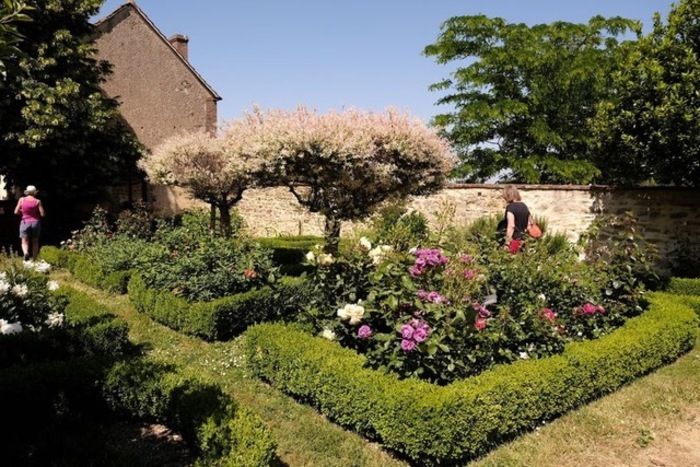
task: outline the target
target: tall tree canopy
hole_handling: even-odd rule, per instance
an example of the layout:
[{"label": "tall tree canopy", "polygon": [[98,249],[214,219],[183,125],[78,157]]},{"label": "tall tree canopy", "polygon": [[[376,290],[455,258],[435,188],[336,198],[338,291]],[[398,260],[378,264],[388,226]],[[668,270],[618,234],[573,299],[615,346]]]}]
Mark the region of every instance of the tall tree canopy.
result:
[{"label": "tall tree canopy", "polygon": [[119,118],[116,102],[105,97],[99,87],[109,70],[108,64],[95,61],[92,40],[94,29],[89,20],[98,10],[102,0],[27,0],[31,22],[19,23],[16,30],[24,39],[16,45],[23,54],[10,56],[6,61],[6,78],[0,82],[0,174],[5,175],[10,183],[21,186],[30,183],[38,186],[49,199],[84,199],[112,181],[126,163],[133,163],[139,154],[137,142]]},{"label": "tall tree canopy", "polygon": [[700,0],[682,0],[672,8],[665,25],[657,13],[652,32],[629,47],[622,56],[622,64],[612,76],[611,86],[614,91],[611,98],[600,105],[595,123],[599,144],[596,163],[611,182],[626,184],[648,181],[666,184],[700,186]]},{"label": "tall tree canopy", "polygon": [[511,180],[532,183],[588,183],[600,175],[593,156],[593,131],[588,121],[596,114],[596,106],[609,92],[609,75],[616,65],[616,50],[623,35],[632,31],[640,33],[640,24],[630,19],[594,17],[586,24],[559,22],[532,26],[508,23],[503,19],[480,15],[453,17],[444,23],[438,40],[425,48],[425,54],[434,57],[438,63],[456,63],[460,66],[449,78],[432,86],[433,90],[448,91],[437,103],[450,105],[454,110],[435,117],[434,123],[442,128],[457,149],[462,160],[457,175],[472,181],[483,181],[495,175],[504,175]]},{"label": "tall tree canopy", "polygon": [[448,143],[420,120],[392,110],[382,113],[375,113],[350,110],[323,114],[301,107],[291,112],[278,110],[263,112],[258,110],[245,116],[254,132],[243,150],[265,162],[263,173],[267,176],[266,184],[274,186],[278,185],[287,186],[299,203],[311,211],[325,216],[326,250],[332,253],[337,252],[342,220],[366,219],[383,202],[390,199],[400,199],[408,196],[429,194],[441,188],[454,166],[456,159]]}]

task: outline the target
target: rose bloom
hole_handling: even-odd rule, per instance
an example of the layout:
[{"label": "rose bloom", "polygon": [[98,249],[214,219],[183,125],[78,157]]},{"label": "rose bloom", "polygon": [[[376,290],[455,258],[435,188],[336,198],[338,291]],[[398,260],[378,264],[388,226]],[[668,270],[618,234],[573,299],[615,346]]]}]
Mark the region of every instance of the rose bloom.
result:
[{"label": "rose bloom", "polygon": [[583,314],[590,315],[591,315],[595,314],[597,310],[596,306],[590,303],[585,303],[587,304],[583,305],[582,310]]},{"label": "rose bloom", "polygon": [[253,269],[249,268],[245,268],[247,269],[244,269],[243,274],[245,278],[251,280],[256,278],[257,276],[257,272]]},{"label": "rose bloom", "polygon": [[486,328],[487,324],[487,323],[486,319],[480,317],[475,320],[475,324],[474,325],[476,329],[480,331]]},{"label": "rose bloom", "polygon": [[546,319],[551,322],[552,322],[556,319],[557,315],[554,311],[548,308],[542,308],[541,313],[542,317]]},{"label": "rose bloom", "polygon": [[413,351],[416,347],[416,343],[414,341],[406,339],[401,340],[401,349],[405,352],[409,352]]},{"label": "rose bloom", "polygon": [[415,342],[420,343],[424,342],[427,338],[428,336],[429,328],[426,329],[425,327],[420,327],[414,330],[412,337],[415,341]]},{"label": "rose bloom", "polygon": [[415,329],[409,324],[404,324],[401,328],[400,332],[403,339],[411,339],[413,336]]},{"label": "rose bloom", "polygon": [[371,337],[373,333],[371,327],[367,325],[362,325],[358,330],[357,334],[358,338],[363,339],[367,339]]},{"label": "rose bloom", "polygon": [[469,280],[473,279],[476,275],[475,271],[470,269],[468,269],[464,271],[464,277]]}]

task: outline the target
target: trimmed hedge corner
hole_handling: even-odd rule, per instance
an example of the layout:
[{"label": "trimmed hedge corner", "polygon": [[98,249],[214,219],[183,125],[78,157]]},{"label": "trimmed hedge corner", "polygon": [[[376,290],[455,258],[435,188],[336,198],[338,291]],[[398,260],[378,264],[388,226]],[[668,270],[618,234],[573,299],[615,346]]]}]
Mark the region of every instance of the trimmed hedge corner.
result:
[{"label": "trimmed hedge corner", "polygon": [[133,362],[116,364],[108,373],[102,386],[102,391],[109,405],[114,409],[139,418],[144,418],[164,423],[180,432],[188,443],[196,448],[199,454],[198,465],[243,466],[268,466],[274,458],[275,444],[268,429],[257,416],[238,406],[215,385],[207,384],[176,371],[171,367],[145,360],[138,360]]},{"label": "trimmed hedge corner", "polygon": [[675,359],[694,346],[698,319],[693,311],[674,296],[653,293],[651,308],[641,316],[631,319],[620,329],[598,340],[569,344],[563,354],[544,359],[523,361],[497,367],[480,375],[442,387],[413,379],[399,380],[393,376],[364,367],[364,357],[349,349],[282,324],[264,324],[253,326],[246,333],[245,350],[252,372],[285,392],[313,403],[329,418],[367,436],[380,439],[386,446],[404,454],[419,464],[451,464],[475,457],[520,433],[597,397],[615,390],[625,383]]},{"label": "trimmed hedge corner", "polygon": [[691,279],[689,278],[672,278],[669,285],[668,290],[669,293],[684,295],[696,295],[700,296],[700,278]]},{"label": "trimmed hedge corner", "polygon": [[88,285],[115,293],[123,294],[127,292],[127,287],[132,271],[120,271],[106,272],[96,263],[88,257],[76,252],[52,247],[43,247],[40,254],[40,257],[54,266],[68,269],[76,278]]},{"label": "trimmed hedge corner", "polygon": [[291,314],[298,303],[303,303],[307,288],[303,279],[299,278],[285,277],[273,286],[268,286],[231,296],[218,299],[208,302],[189,302],[167,291],[150,290],[138,274],[134,274],[129,282],[128,289],[129,297],[135,308],[162,324],[186,334],[192,335],[211,341],[229,339],[243,332],[249,325],[269,320],[280,320]]}]

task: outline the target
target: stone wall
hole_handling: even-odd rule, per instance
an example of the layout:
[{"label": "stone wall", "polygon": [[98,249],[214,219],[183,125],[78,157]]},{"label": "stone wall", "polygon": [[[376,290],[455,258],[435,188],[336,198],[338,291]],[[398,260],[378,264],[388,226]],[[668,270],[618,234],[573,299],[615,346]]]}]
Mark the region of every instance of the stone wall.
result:
[{"label": "stone wall", "polygon": [[[519,186],[524,201],[535,216],[546,218],[550,231],[561,232],[574,241],[587,229],[595,218],[603,213],[618,214],[631,210],[638,218],[647,238],[658,245],[662,253],[670,251],[678,239],[686,239],[700,247],[700,219],[696,212],[700,207],[700,191],[679,188],[647,187],[628,189],[612,189],[607,187],[571,186],[531,186]],[[246,191],[238,209],[255,235],[269,236],[285,234],[322,234],[323,216],[311,214],[300,207],[292,195],[284,187]],[[438,212],[454,209],[453,222],[457,224],[466,224],[484,215],[503,215],[504,205],[501,196],[502,185],[463,185],[455,184],[429,197],[416,197],[410,201],[409,206],[423,213],[434,223]],[[349,223],[344,226],[344,233],[351,232],[353,225]],[[197,204],[180,203],[189,206]]]}]

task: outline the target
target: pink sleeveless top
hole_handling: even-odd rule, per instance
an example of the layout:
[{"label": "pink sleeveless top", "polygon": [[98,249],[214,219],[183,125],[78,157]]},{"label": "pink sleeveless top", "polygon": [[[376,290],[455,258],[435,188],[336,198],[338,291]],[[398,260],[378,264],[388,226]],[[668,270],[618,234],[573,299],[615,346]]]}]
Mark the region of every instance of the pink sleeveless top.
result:
[{"label": "pink sleeveless top", "polygon": [[27,198],[22,198],[20,202],[20,210],[22,214],[22,222],[40,221],[41,217],[39,209],[39,200],[35,199]]}]

